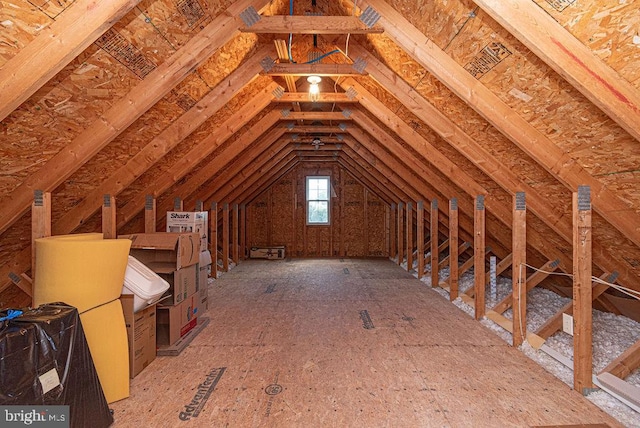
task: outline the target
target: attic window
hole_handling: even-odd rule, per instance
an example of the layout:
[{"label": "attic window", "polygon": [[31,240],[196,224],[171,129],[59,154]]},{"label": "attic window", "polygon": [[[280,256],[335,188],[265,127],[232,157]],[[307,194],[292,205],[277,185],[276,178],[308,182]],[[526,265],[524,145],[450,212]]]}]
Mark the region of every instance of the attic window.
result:
[{"label": "attic window", "polygon": [[307,225],[326,225],[330,224],[330,177],[326,176],[307,176],[306,181],[307,220]]}]

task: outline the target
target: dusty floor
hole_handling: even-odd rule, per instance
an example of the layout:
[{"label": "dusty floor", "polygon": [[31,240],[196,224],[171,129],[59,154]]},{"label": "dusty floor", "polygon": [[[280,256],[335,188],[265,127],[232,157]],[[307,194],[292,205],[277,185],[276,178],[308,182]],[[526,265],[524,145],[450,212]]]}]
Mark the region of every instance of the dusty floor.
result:
[{"label": "dusty floor", "polygon": [[212,321],[178,357],[159,357],[131,382],[131,398],[112,404],[117,427],[141,426],[248,427],[261,426],[288,427],[492,427],[605,424],[612,427],[620,424],[499,338],[389,260],[294,260],[282,261],[246,261],[210,285],[208,318]]}]

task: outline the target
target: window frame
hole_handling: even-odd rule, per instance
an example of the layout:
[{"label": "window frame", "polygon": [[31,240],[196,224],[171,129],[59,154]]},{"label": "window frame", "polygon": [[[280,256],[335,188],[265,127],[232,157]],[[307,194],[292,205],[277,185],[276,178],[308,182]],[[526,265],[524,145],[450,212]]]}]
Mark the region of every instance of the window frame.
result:
[{"label": "window frame", "polygon": [[[309,175],[305,177],[305,199],[306,203],[305,208],[305,220],[307,226],[331,226],[331,177],[328,175]],[[327,202],[327,222],[312,222],[309,217],[310,211],[310,202]],[[309,184],[310,180],[314,180],[317,179],[322,179],[326,180],[327,186],[327,195],[326,199],[310,199],[310,188]]]}]

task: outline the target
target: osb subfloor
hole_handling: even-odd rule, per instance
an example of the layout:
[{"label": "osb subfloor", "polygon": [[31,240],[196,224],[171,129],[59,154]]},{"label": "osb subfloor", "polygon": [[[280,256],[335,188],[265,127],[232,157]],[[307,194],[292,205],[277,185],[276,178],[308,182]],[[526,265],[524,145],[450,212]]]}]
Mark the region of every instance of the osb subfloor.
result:
[{"label": "osb subfloor", "polygon": [[270,426],[277,427],[487,427],[606,424],[612,427],[621,425],[585,399],[420,282],[388,260],[293,260],[281,261],[254,260],[244,262],[212,284],[209,293],[211,322],[178,357],[159,357],[132,381],[130,398],[113,404],[117,426],[238,427]]}]

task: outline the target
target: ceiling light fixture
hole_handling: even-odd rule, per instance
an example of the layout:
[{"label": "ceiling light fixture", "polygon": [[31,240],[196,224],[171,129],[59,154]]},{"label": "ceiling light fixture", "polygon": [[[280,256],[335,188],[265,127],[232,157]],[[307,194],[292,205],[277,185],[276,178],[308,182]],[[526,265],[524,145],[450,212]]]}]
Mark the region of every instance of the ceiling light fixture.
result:
[{"label": "ceiling light fixture", "polygon": [[318,102],[320,98],[320,89],[318,84],[321,82],[321,78],[319,76],[313,75],[306,78],[310,85],[309,88],[309,97],[310,101],[314,102]]}]

